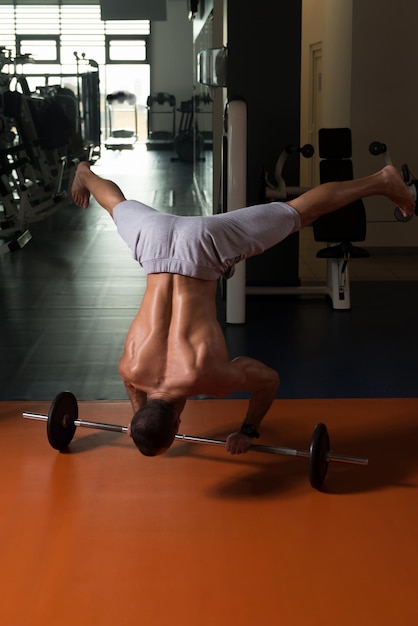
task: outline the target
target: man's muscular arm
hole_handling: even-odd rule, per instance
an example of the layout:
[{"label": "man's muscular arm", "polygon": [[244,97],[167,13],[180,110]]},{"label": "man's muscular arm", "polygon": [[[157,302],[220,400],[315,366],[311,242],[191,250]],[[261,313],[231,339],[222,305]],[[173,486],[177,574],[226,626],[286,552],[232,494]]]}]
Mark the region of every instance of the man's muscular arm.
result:
[{"label": "man's muscular arm", "polygon": [[[278,373],[261,362],[245,357],[239,357],[232,362],[233,365],[239,367],[243,376],[242,384],[240,386],[241,391],[251,391],[247,413],[243,423],[254,425],[257,429],[271,406],[276,394],[280,382]],[[252,441],[250,437],[239,431],[228,436],[226,444],[226,449],[233,454],[239,454],[247,451]]]},{"label": "man's muscular arm", "polygon": [[131,367],[131,363],[132,359],[128,357],[126,347],[119,362],[118,367],[119,374],[124,384],[134,412],[135,413],[147,402],[147,394],[136,386],[132,384],[131,380],[135,374]]}]

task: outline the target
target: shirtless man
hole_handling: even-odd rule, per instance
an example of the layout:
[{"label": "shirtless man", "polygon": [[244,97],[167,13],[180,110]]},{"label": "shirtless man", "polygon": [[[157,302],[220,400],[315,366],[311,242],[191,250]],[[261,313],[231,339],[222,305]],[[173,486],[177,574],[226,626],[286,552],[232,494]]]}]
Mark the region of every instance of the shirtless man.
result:
[{"label": "shirtless man", "polygon": [[275,397],[279,384],[278,373],[257,360],[243,356],[230,360],[222,331],[217,320],[215,298],[219,276],[231,277],[238,261],[261,252],[311,223],[320,216],[334,211],[358,199],[373,195],[387,196],[406,217],[415,211],[415,202],[396,169],[390,165],[372,175],[353,181],[330,183],[320,185],[288,203],[274,202],[207,217],[179,217],[162,213],[135,201],[126,200],[118,185],[95,175],[85,161],[78,165],[72,189],[73,201],[81,207],[88,208],[90,194],[111,215],[120,233],[147,274],[147,285],[141,306],[129,330],[119,367],[134,413],[130,426],[130,434],[140,451],[147,456],[161,454],[170,447],[179,428],[181,414],[188,397],[203,394],[219,398],[241,390],[250,393],[248,408],[240,430],[227,436],[226,449],[233,454],[247,451]]}]

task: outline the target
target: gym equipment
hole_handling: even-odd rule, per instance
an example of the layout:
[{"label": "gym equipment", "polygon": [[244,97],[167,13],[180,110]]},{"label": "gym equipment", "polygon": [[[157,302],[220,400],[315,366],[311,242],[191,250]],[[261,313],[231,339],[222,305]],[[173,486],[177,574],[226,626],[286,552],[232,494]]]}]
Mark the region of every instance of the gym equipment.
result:
[{"label": "gym equipment", "polygon": [[265,173],[265,182],[266,184],[265,195],[267,199],[274,200],[287,201],[302,194],[310,188],[297,186],[287,186],[282,174],[284,166],[289,156],[295,154],[300,154],[305,158],[311,158],[314,153],[314,147],[310,144],[306,144],[301,147],[293,145],[286,146],[281,153],[276,163],[274,174],[276,184],[272,184],[268,178],[268,172]]},{"label": "gym equipment", "polygon": [[[351,243],[365,240],[367,223],[365,207],[363,201],[359,199],[330,214],[324,215],[314,221],[313,226],[314,237],[316,241],[327,243],[327,247],[317,251],[317,257],[327,259],[328,265],[328,271],[334,284],[335,297],[333,301],[334,308],[347,309],[351,308],[348,261],[352,259],[369,257],[368,251]],[[352,147],[351,128],[320,128],[318,134],[320,161],[320,183],[353,180]]]},{"label": "gym equipment", "polygon": [[[201,93],[194,96],[196,122],[196,131],[201,136],[203,144],[202,149],[204,150],[213,148],[213,132],[212,127],[213,105],[213,99],[211,95],[207,93]],[[207,124],[208,117],[205,118],[206,115],[210,118],[209,122]],[[199,126],[198,120],[200,120],[200,124]]]},{"label": "gym equipment", "polygon": [[[318,218],[313,224],[314,240],[327,242],[327,247],[317,251],[317,257],[326,259],[327,267],[326,285],[315,286],[247,287],[247,294],[255,295],[259,294],[308,295],[325,295],[330,296],[334,310],[346,310],[351,307],[348,262],[353,259],[369,257],[368,251],[350,242],[364,240],[366,233],[366,217],[364,203],[360,200],[331,214]],[[321,183],[335,181],[349,180],[353,178],[351,132],[349,128],[319,129],[320,173]],[[266,176],[266,198],[286,201],[305,192],[309,188],[297,187],[287,187],[282,175],[282,170],[288,157],[298,152],[307,159],[313,156],[313,148],[309,143],[302,147],[290,146],[283,150],[277,162],[275,170],[276,186],[272,185]]]},{"label": "gym equipment", "polygon": [[[100,157],[101,153],[101,129],[100,106],[100,83],[98,71],[90,71],[81,75],[82,123],[82,134],[84,142],[89,148],[89,152],[88,156],[90,161],[94,160]],[[94,64],[93,60],[89,60],[90,64]]]},{"label": "gym equipment", "polygon": [[[0,47],[0,69],[7,64],[9,71],[0,74],[0,255],[23,247],[31,239],[30,224],[45,219],[63,207],[72,203],[70,191],[77,161],[86,158],[92,163],[93,153],[100,154],[100,109],[98,64],[90,59],[80,58],[74,52],[77,62],[77,74],[18,74],[16,67],[19,63],[28,63],[31,55],[24,55],[13,60],[10,53]],[[68,77],[77,78],[77,93],[59,84],[50,84],[51,77],[60,81]],[[29,86],[29,79],[36,79],[45,83],[36,87],[33,92]],[[79,68],[79,61],[83,63],[84,71]]]},{"label": "gym equipment", "polygon": [[[78,405],[75,396],[71,392],[65,391],[58,394],[52,403],[48,415],[26,412],[22,414],[24,418],[43,421],[47,421],[47,435],[50,445],[55,449],[61,451],[66,449],[72,441],[77,427],[82,427],[128,434],[128,427],[111,424],[82,420],[78,420]],[[253,451],[286,456],[295,456],[309,459],[309,477],[311,486],[320,491],[327,473],[329,462],[337,462],[358,465],[368,465],[368,459],[357,457],[334,454],[330,449],[330,442],[326,424],[320,423],[315,427],[309,450],[301,450],[284,447],[277,447],[255,444],[251,444],[249,449]],[[192,442],[221,446],[225,446],[226,441],[183,434],[177,434],[174,439]]]},{"label": "gym equipment", "polygon": [[203,138],[199,131],[195,115],[198,111],[197,106],[198,101],[195,97],[189,100],[181,102],[181,106],[178,110],[181,114],[179,129],[174,139],[174,149],[176,152],[179,160],[189,162],[200,160],[204,145]]},{"label": "gym equipment", "polygon": [[[137,108],[136,103],[136,98],[135,94],[125,91],[118,91],[107,95],[106,102],[108,114],[109,136],[105,143],[106,149],[117,150],[133,149],[137,139],[138,133]],[[134,128],[114,128],[115,120],[116,116],[121,117],[128,115],[133,118]]]},{"label": "gym equipment", "polygon": [[309,460],[309,478],[312,487],[319,490],[321,487],[326,476],[328,468],[330,448],[330,439],[326,425],[322,423],[318,423],[315,427],[311,442]]},{"label": "gym equipment", "polygon": [[82,53],[80,57],[76,51],[72,54],[75,58],[77,74],[77,94],[79,113],[79,129],[87,148],[89,159],[91,162],[94,157],[99,158],[101,154],[101,132],[100,91],[99,64],[93,59],[87,59],[85,53]]},{"label": "gym equipment", "polygon": [[[147,99],[147,114],[148,138],[146,143],[147,149],[172,149],[175,135],[176,123],[176,99],[174,95],[166,92],[157,92],[159,93],[150,94]],[[155,122],[165,116],[171,119],[171,126],[170,130],[157,129]]]},{"label": "gym equipment", "polygon": [[[42,220],[72,202],[67,191],[71,185],[74,168],[71,157],[72,153],[73,124],[56,96],[56,92],[37,97],[8,89],[0,94],[0,114],[4,131],[0,135],[0,237],[3,241],[0,247],[0,254],[19,249],[30,240],[29,223]],[[19,84],[26,82],[20,77]]]},{"label": "gym equipment", "polygon": [[[418,215],[418,208],[417,204],[418,194],[418,180],[414,178],[407,164],[403,164],[401,167],[401,171],[403,179],[411,194],[415,202],[415,215]],[[378,141],[373,141],[369,146],[369,152],[374,156],[383,155],[384,159],[385,165],[392,165],[392,161],[389,153],[386,144]],[[405,217],[401,212],[399,208],[395,206],[394,215],[397,221],[404,222],[410,221],[413,217],[413,215]]]},{"label": "gym equipment", "polygon": [[[245,295],[314,295],[330,296],[334,310],[346,310],[351,308],[348,263],[353,258],[369,256],[368,252],[357,246],[353,246],[351,242],[364,239],[366,225],[364,204],[360,201],[352,208],[345,207],[327,217],[330,221],[316,220],[313,226],[316,241],[327,241],[327,248],[319,251],[317,256],[326,259],[327,267],[326,283],[322,285],[305,285],[284,283],[283,285],[251,283],[248,269],[242,268],[243,263],[236,265],[240,270],[240,281],[236,288],[233,282],[232,286],[235,290],[231,298],[235,303],[233,312],[226,317],[226,323],[245,323]],[[319,135],[320,156],[324,158],[321,164],[322,183],[332,180],[347,180],[352,178],[351,149],[351,131],[347,128],[340,129],[321,129]],[[265,200],[288,200],[304,193],[309,188],[301,187],[288,187],[282,174],[285,163],[289,156],[301,155],[309,159],[313,154],[313,148],[309,143],[302,146],[288,145],[281,153],[275,167],[276,186],[269,181],[265,173]],[[228,175],[222,174],[228,183],[232,181],[242,185],[242,190],[245,194],[245,177],[241,179],[241,171],[237,176],[235,161],[242,152],[246,156],[246,145],[242,148],[244,133],[240,119],[233,114],[232,107],[237,106],[236,100],[227,104],[226,115],[228,142],[228,149],[235,159],[228,158]],[[226,290],[227,303],[232,280],[238,283],[234,276],[228,283]],[[241,198],[239,206],[233,203],[232,209],[245,205]],[[229,211],[229,198],[225,203]],[[256,258],[247,260],[255,264]]]},{"label": "gym equipment", "polygon": [[[352,244],[353,241],[364,241],[366,236],[366,217],[365,208],[362,200],[358,200],[332,213],[322,216],[313,223],[314,236],[316,241],[328,243],[328,247],[318,252],[317,257],[322,258],[346,258],[369,257],[368,252]],[[321,128],[318,132],[318,136],[320,159],[320,183],[353,180],[352,147],[351,130],[347,128]],[[340,247],[336,250],[335,243],[339,243]]]}]

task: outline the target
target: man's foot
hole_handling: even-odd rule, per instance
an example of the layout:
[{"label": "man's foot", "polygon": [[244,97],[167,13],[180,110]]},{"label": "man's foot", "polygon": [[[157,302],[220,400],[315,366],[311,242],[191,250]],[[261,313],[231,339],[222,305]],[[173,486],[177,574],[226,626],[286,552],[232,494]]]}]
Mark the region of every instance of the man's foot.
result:
[{"label": "man's foot", "polygon": [[415,210],[415,201],[411,192],[407,185],[406,185],[397,169],[391,165],[386,165],[381,171],[382,175],[384,176],[386,189],[385,194],[399,209],[404,217],[412,216]]},{"label": "man's foot", "polygon": [[86,209],[89,205],[90,197],[90,193],[82,181],[83,175],[86,171],[90,171],[90,167],[89,163],[85,161],[81,161],[78,165],[75,174],[71,189],[71,193],[74,203],[80,207]]}]

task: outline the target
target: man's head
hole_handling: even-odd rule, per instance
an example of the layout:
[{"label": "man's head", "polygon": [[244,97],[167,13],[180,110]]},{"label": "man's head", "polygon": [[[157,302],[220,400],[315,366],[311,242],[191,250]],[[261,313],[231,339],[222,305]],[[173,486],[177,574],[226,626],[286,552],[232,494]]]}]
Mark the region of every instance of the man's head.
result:
[{"label": "man's head", "polygon": [[133,416],[130,426],[130,434],[141,453],[147,456],[155,456],[163,453],[170,447],[173,442],[179,426],[180,421],[179,416],[179,410],[176,404],[159,399],[151,399],[146,402]]}]

